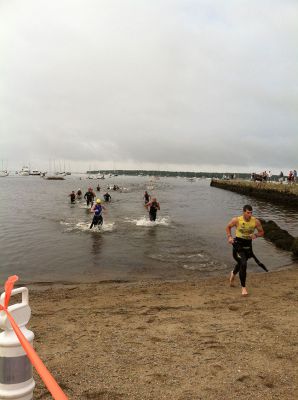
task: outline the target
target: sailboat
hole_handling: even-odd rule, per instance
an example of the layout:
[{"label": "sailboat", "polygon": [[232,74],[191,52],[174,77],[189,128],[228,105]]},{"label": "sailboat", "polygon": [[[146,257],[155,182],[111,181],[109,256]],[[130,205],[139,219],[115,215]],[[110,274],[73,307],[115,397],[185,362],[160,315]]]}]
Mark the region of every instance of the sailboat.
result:
[{"label": "sailboat", "polygon": [[2,162],[2,168],[0,172],[0,177],[5,177],[9,175],[8,171],[6,170],[8,169],[4,169],[3,166],[3,160]]},{"label": "sailboat", "polygon": [[27,166],[23,166],[21,170],[20,172],[19,170],[19,175],[24,176],[29,176],[30,172],[29,167]]}]

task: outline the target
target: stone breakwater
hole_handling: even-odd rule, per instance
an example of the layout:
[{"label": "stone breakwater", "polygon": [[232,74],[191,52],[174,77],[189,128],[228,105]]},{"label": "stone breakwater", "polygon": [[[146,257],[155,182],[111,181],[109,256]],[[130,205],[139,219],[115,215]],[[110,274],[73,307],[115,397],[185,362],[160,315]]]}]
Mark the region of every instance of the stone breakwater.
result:
[{"label": "stone breakwater", "polygon": [[271,220],[267,221],[260,219],[264,230],[264,238],[270,241],[276,245],[276,247],[283,249],[283,250],[292,251],[295,257],[298,256],[298,239],[289,234],[286,230],[281,229],[275,222]]},{"label": "stone breakwater", "polygon": [[[285,185],[265,183],[259,184],[259,183],[244,181],[228,181],[212,179],[211,186],[224,189],[270,201],[298,208],[298,185]],[[279,248],[293,252],[294,257],[298,256],[298,239],[289,234],[286,230],[281,229],[274,221],[269,221],[261,220],[264,231],[264,238],[272,242]]]},{"label": "stone breakwater", "polygon": [[270,202],[277,203],[293,207],[298,209],[298,184],[288,185],[289,184],[270,183],[268,182],[264,183],[247,181],[235,180],[226,180],[212,179],[210,185],[214,187],[219,188],[262,199],[266,200]]}]

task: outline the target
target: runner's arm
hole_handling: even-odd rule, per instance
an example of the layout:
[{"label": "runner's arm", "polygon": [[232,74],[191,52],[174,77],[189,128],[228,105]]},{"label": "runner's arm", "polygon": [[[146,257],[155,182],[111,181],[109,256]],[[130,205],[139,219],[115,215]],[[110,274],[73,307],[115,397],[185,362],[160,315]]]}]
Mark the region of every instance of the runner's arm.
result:
[{"label": "runner's arm", "polygon": [[228,224],[226,227],[226,233],[228,238],[228,242],[232,244],[234,241],[233,236],[232,238],[231,230],[232,228],[237,226],[238,219],[236,218],[238,217],[234,217]]},{"label": "runner's arm", "polygon": [[255,239],[259,237],[263,237],[264,235],[264,231],[261,223],[257,218],[256,220],[256,225],[257,233],[252,234],[252,239]]}]

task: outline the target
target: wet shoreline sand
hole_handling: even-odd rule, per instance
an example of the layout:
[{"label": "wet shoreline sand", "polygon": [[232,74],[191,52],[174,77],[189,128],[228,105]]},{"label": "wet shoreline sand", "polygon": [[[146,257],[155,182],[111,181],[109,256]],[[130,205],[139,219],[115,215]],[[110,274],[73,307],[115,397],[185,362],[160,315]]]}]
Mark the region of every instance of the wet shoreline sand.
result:
[{"label": "wet shoreline sand", "polygon": [[[175,399],[179,400],[218,399],[297,399],[297,357],[296,353],[298,320],[297,312],[298,264],[293,264],[290,268],[268,273],[248,273],[248,297],[242,299],[238,280],[235,288],[229,288],[228,278],[210,278],[193,282],[175,281],[114,282],[97,284],[77,284],[29,285],[29,292],[32,317],[28,326],[36,334],[34,346],[45,363],[70,399],[100,399],[104,400],[127,399]],[[52,399],[37,377],[35,372],[37,383],[33,399]]]}]

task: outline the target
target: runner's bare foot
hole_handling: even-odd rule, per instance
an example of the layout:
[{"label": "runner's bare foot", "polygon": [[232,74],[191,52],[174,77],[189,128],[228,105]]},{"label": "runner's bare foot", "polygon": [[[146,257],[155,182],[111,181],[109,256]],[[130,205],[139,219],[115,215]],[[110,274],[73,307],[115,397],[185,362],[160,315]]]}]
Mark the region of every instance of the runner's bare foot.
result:
[{"label": "runner's bare foot", "polygon": [[242,296],[247,296],[248,294],[246,287],[242,287]]},{"label": "runner's bare foot", "polygon": [[233,271],[231,271],[230,278],[229,277],[230,286],[233,287],[234,287],[234,283],[235,275],[234,276]]}]

